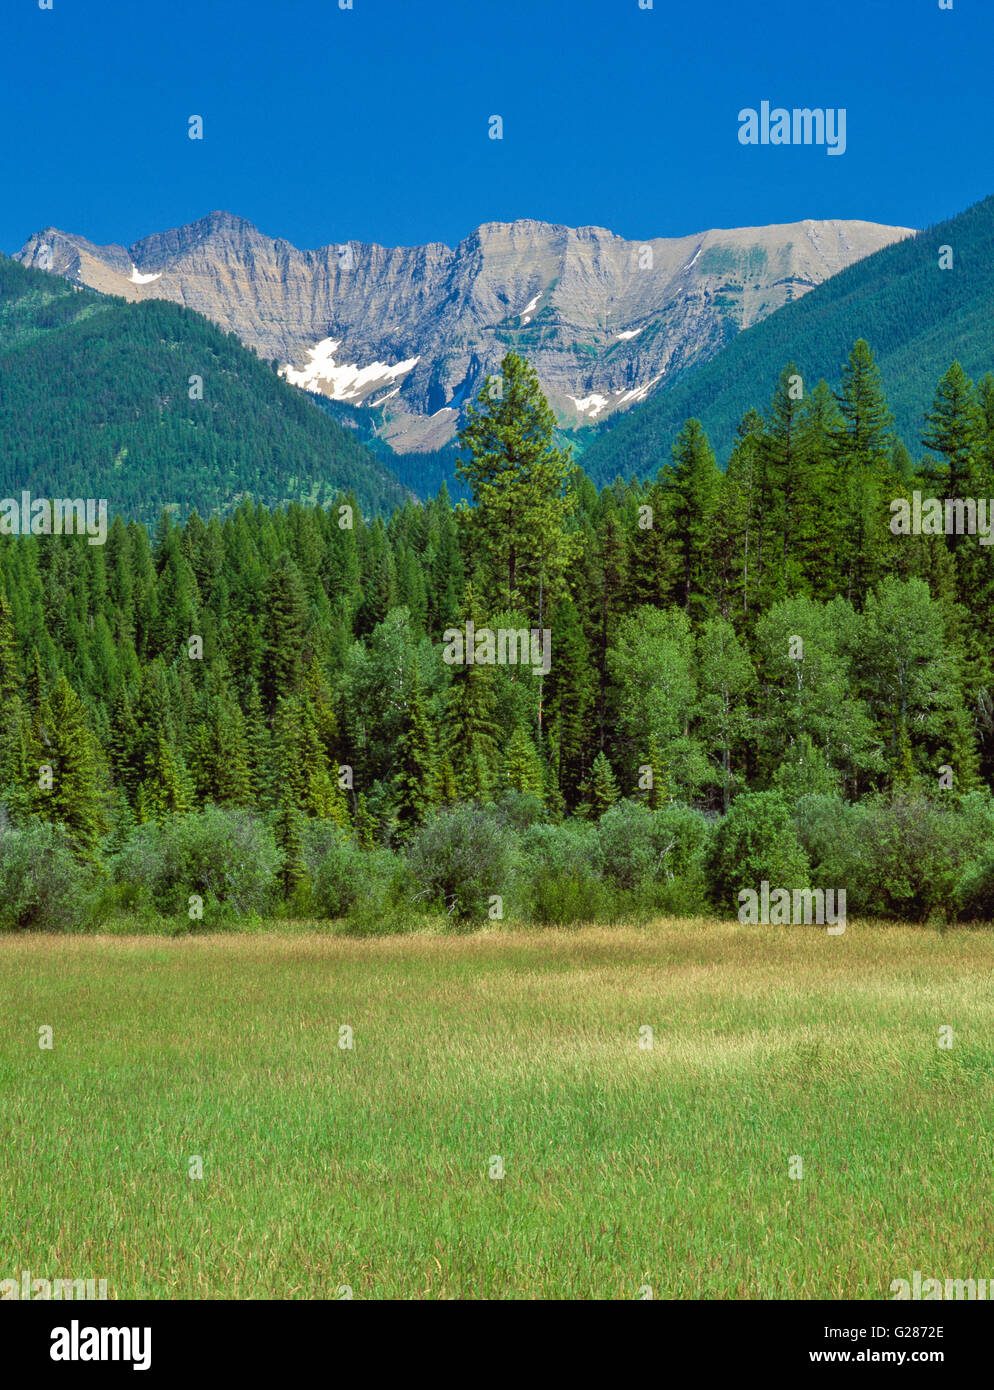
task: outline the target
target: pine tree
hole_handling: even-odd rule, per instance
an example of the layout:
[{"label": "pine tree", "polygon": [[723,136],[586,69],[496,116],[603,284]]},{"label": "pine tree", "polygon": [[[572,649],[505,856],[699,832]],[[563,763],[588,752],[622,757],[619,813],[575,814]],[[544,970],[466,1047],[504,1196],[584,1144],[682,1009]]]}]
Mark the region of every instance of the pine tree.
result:
[{"label": "pine tree", "polygon": [[374,849],[376,842],[376,822],[368,808],[365,793],[358,793],[355,823],[355,838],[358,845],[365,849]]},{"label": "pine tree", "polygon": [[616,779],[610,764],[603,752],[598,752],[592,765],[589,789],[589,800],[594,816],[599,819],[619,798],[619,791]]},{"label": "pine tree", "polygon": [[99,763],[95,743],[88,724],[86,709],[63,673],[51,694],[43,702],[40,716],[42,760],[52,769],[51,789],[40,779],[34,808],[41,818],[66,825],[78,855],[85,860],[97,860],[99,839],[107,828],[104,810],[104,794],[99,782]]},{"label": "pine tree", "polygon": [[459,793],[454,769],[450,757],[446,754],[439,760],[437,783],[437,799],[440,804],[448,805],[458,801]]},{"label": "pine tree", "polygon": [[337,779],[337,769],[332,770],[318,732],[309,702],[302,695],[292,699],[281,699],[274,722],[272,751],[273,763],[273,785],[281,789],[282,797],[304,814],[333,822],[345,829],[350,825],[347,803]]},{"label": "pine tree", "polygon": [[[491,800],[496,786],[499,757],[493,670],[489,666],[465,662],[451,666],[452,678],[446,699],[445,718],[445,750],[453,769],[459,796],[466,799]],[[473,587],[467,583],[463,604],[463,622],[472,618],[478,629],[484,625],[476,605]]]},{"label": "pine tree", "polygon": [[[984,423],[973,383],[955,360],[940,382],[932,408],[926,415],[927,428],[922,440],[925,447],[939,454],[943,462],[927,461],[924,474],[943,499],[977,499],[986,480],[983,455]],[[954,533],[945,538],[956,562],[958,594],[962,601],[988,607],[992,592],[988,547],[981,546],[976,535]]]},{"label": "pine tree", "polygon": [[685,424],[674,445],[672,465],[662,474],[668,499],[679,570],[679,600],[687,613],[695,617],[704,615],[710,607],[709,598],[712,591],[712,529],[719,496],[720,472],[700,420],[691,419]]},{"label": "pine tree", "polygon": [[252,805],[252,782],[249,751],[244,718],[230,691],[225,677],[223,657],[208,671],[202,703],[203,707],[202,717],[196,734],[191,762],[198,799],[219,805],[246,806]]},{"label": "pine tree", "polygon": [[845,596],[850,599],[869,588],[882,572],[890,538],[888,501],[897,494],[890,468],[893,446],[893,420],[888,410],[878,368],[868,344],[862,338],[855,343],[843,371],[841,393],[836,397],[843,423],[836,437],[833,497],[828,519],[836,538],[836,569],[842,577]]},{"label": "pine tree", "polygon": [[590,614],[597,675],[596,703],[598,728],[598,746],[603,749],[606,739],[607,693],[607,653],[627,582],[627,549],[623,526],[613,494],[606,488],[600,500],[600,514],[597,521],[595,542],[587,557],[587,591],[591,596],[593,606]]},{"label": "pine tree", "polygon": [[284,553],[277,560],[265,589],[263,608],[263,640],[261,690],[264,707],[271,719],[281,698],[294,696],[299,691],[303,669],[303,647],[306,612],[302,586],[299,574],[289,555]]},{"label": "pine tree", "polygon": [[15,694],[0,703],[0,826],[3,822],[3,811],[9,812],[16,822],[31,812],[36,788],[35,780],[42,759],[29,712],[20,697]]},{"label": "pine tree", "polygon": [[520,724],[515,726],[508,744],[505,766],[505,784],[517,792],[531,795],[544,801],[545,779],[542,764],[534,744],[525,727]]},{"label": "pine tree", "polygon": [[161,824],[172,817],[182,815],[193,808],[193,790],[188,772],[176,749],[164,733],[159,731],[144,761],[144,776],[139,786],[136,801],[136,816],[140,823],[155,821]]},{"label": "pine tree", "polygon": [[282,857],[282,864],[279,873],[279,880],[284,900],[289,901],[307,877],[307,871],[303,848],[304,817],[297,808],[285,799],[281,804],[274,825],[274,835]]},{"label": "pine tree", "polygon": [[567,807],[571,810],[579,803],[587,773],[590,744],[589,721],[595,697],[588,648],[572,598],[566,597],[557,608],[552,625],[552,649],[555,655],[548,678],[546,690],[550,739],[556,750],[554,765],[557,784]]},{"label": "pine tree", "polygon": [[407,715],[405,725],[397,746],[395,785],[395,815],[402,834],[408,834],[425,820],[436,799],[438,770],[434,735],[429,721],[423,688],[420,683],[416,659],[410,671]]},{"label": "pine tree", "polygon": [[17,692],[21,684],[11,608],[4,583],[0,575],[0,703],[5,702]]},{"label": "pine tree", "polygon": [[937,469],[934,465],[926,470],[926,476],[935,481],[942,480],[945,496],[957,498],[976,497],[983,435],[983,423],[973,383],[958,361],[954,361],[941,380],[931,409],[926,415],[927,428],[921,440],[925,447],[939,454],[944,461],[944,469]]},{"label": "pine tree", "polygon": [[470,550],[484,561],[486,598],[493,607],[521,608],[542,622],[542,608],[553,603],[562,591],[566,567],[578,552],[579,535],[568,528],[575,501],[569,486],[573,468],[570,451],[557,448],[554,441],[555,418],[543,394],[535,370],[513,351],[503,358],[499,378],[488,377],[476,403],[468,406],[468,422],[459,435],[460,455],[455,472],[470,487],[476,506],[461,509],[460,516]]},{"label": "pine tree", "polygon": [[366,542],[362,552],[362,597],[357,618],[357,631],[363,634],[371,632],[379,623],[383,622],[389,612],[398,605],[398,588],[395,562],[391,546],[381,519],[377,518],[366,534]]},{"label": "pine tree", "polygon": [[258,684],[253,680],[250,684],[248,696],[245,705],[245,739],[252,797],[255,806],[259,808],[269,805],[276,797],[270,776],[272,757],[271,740],[265,720]]}]

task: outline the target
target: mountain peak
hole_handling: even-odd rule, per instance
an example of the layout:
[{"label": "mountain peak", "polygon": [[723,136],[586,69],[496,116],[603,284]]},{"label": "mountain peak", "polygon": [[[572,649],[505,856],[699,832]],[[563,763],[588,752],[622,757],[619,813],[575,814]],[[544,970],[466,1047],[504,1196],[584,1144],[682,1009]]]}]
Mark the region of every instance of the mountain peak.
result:
[{"label": "mountain peak", "polygon": [[373,407],[382,435],[404,451],[439,448],[453,436],[464,406],[511,347],[528,356],[563,427],[584,427],[634,405],[714,354],[737,334],[861,258],[909,234],[907,229],[853,221],[806,221],[780,226],[718,230],[683,237],[629,240],[599,226],[571,227],[528,218],[484,222],[453,249],[440,243],[410,248],[336,242],[308,252],[263,234],[249,220],[218,208],[195,222],[121,246],[101,247],[54,229],[31,238],[17,258],[126,299],[167,298],[201,312],[283,367],[290,381],[339,401]]}]

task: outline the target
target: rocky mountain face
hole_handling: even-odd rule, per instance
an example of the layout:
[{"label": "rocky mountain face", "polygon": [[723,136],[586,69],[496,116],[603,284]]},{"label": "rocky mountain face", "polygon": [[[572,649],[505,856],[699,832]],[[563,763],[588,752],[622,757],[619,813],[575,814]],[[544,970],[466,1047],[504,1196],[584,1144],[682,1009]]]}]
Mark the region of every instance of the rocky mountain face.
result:
[{"label": "rocky mountain face", "polygon": [[403,249],[349,241],[308,251],[264,235],[246,220],[218,211],[197,222],[123,246],[99,246],[50,227],[32,236],[15,259],[101,291],[134,300],[163,297],[197,310],[279,365],[291,384],[376,411],[380,434],[399,451],[438,449],[454,435],[462,408],[511,347],[529,358],[563,427],[591,425],[648,397],[715,353],[734,336],[858,260],[910,234],[910,229],[857,221],[809,221],[768,227],[708,231],[685,237],[630,241],[599,227],[572,228],[533,221],[484,224],[453,249],[439,243]]}]

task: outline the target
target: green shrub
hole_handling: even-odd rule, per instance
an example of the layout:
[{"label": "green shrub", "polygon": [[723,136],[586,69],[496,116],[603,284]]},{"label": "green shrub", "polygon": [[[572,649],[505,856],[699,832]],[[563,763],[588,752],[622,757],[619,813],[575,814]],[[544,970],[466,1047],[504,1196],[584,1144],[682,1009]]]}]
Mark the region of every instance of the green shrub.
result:
[{"label": "green shrub", "polygon": [[856,887],[854,866],[858,861],[860,846],[856,808],[833,794],[811,793],[800,798],[794,806],[793,817],[799,840],[809,860],[811,886],[821,888],[847,888],[847,910],[855,910],[855,900],[848,895]]},{"label": "green shrub", "polygon": [[382,913],[398,901],[406,878],[403,861],[388,849],[362,850],[346,832],[339,831],[325,839],[323,857],[316,860],[312,875],[314,905],[320,917],[343,918],[358,912]]},{"label": "green shrub", "polygon": [[965,819],[953,802],[935,803],[914,794],[869,799],[853,808],[856,846],[848,882],[841,882],[851,896],[847,905],[850,912],[920,921],[937,911],[944,913],[955,909],[958,886],[981,848],[964,836]]},{"label": "green shrub", "polygon": [[507,789],[501,795],[495,806],[495,810],[500,819],[515,831],[520,833],[545,820],[546,814],[545,808],[540,798],[532,793],[519,791],[514,789]]},{"label": "green shrub", "polygon": [[533,872],[533,866],[546,868],[567,876],[595,879],[602,877],[604,866],[604,857],[597,824],[585,821],[567,821],[561,824],[537,824],[526,830],[521,839],[521,848],[527,873]]},{"label": "green shrub", "polygon": [[604,813],[597,826],[604,863],[604,874],[613,884],[629,893],[639,908],[688,915],[701,910],[706,903],[706,888],[703,870],[704,855],[708,834],[708,822],[700,812],[675,801],[653,811],[643,803],[623,799]]},{"label": "green shrub", "polygon": [[546,824],[534,825],[522,836],[522,870],[526,885],[524,910],[530,919],[541,924],[562,925],[580,922],[609,920],[614,909],[613,897],[608,885],[602,881],[603,854],[596,825],[585,822],[567,822],[559,825]]},{"label": "green shrub", "polygon": [[608,884],[588,874],[559,870],[539,864],[532,869],[528,902],[528,914],[534,922],[545,925],[572,925],[583,922],[611,922],[619,915],[618,895],[614,894]]},{"label": "green shrub", "polygon": [[612,882],[622,889],[633,890],[649,877],[654,877],[657,866],[658,850],[653,834],[653,814],[644,803],[625,799],[608,808],[597,823],[605,874]]},{"label": "green shrub", "polygon": [[518,891],[520,863],[517,835],[492,810],[473,803],[460,803],[434,814],[409,842],[407,856],[418,894],[426,906],[439,908],[457,920],[487,920],[491,896],[500,895],[505,903],[505,916]]},{"label": "green shrub", "polygon": [[981,920],[994,923],[994,850],[990,850],[982,859],[971,861],[964,870],[956,886],[954,898],[958,915],[969,920]]},{"label": "green shrub", "polygon": [[74,856],[68,836],[62,827],[30,820],[19,828],[6,827],[0,833],[0,925],[6,928],[50,931],[73,930],[83,924],[88,914],[91,874],[80,865]]},{"label": "green shrub", "polygon": [[719,909],[738,912],[740,890],[750,889],[758,892],[764,879],[774,888],[803,889],[809,886],[810,871],[808,859],[800,842],[788,807],[778,792],[743,793],[733,803],[729,812],[716,826],[707,856],[707,879],[712,900]]},{"label": "green shrub", "polygon": [[959,912],[985,917],[984,865],[994,832],[994,809],[987,793],[933,800],[911,792],[889,796],[877,796],[849,806],[833,796],[802,797],[793,811],[799,837],[811,863],[811,886],[846,890],[848,913],[921,921],[934,914]]},{"label": "green shrub", "polygon": [[204,908],[203,923],[212,925],[233,917],[244,917],[265,912],[274,902],[277,890],[277,876],[282,860],[271,830],[261,818],[247,811],[209,806],[200,811],[170,820],[162,825],[151,823],[134,827],[121,850],[110,863],[115,881],[146,890],[157,910],[165,915],[188,915],[190,895],[201,897]]}]

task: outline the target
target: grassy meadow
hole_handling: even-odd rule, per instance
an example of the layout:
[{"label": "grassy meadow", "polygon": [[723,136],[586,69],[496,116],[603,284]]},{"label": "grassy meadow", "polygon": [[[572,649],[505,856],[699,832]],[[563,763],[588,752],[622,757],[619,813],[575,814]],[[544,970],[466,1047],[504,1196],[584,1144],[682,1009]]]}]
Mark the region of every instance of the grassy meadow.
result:
[{"label": "grassy meadow", "polygon": [[[354,940],[315,932],[170,937],[0,936],[0,1277],[106,1277],[111,1298],[333,1298],[484,1298],[636,1299],[648,1285],[654,1298],[887,1298],[893,1278],[994,1276],[989,1192],[994,1136],[994,933],[851,924],[840,938],[815,928],[754,927],[714,921],[662,921],[646,927],[515,930]],[[652,1050],[638,1044],[644,1024],[654,1029]],[[953,1027],[953,1047],[939,1048],[942,1026]],[[352,1049],[339,1046],[342,1024],[353,1029]],[[53,1029],[51,1050],[38,1047],[43,1025]],[[803,1178],[790,1178],[791,1157],[803,1159]],[[193,1157],[202,1159],[203,1179],[190,1177]]]}]

